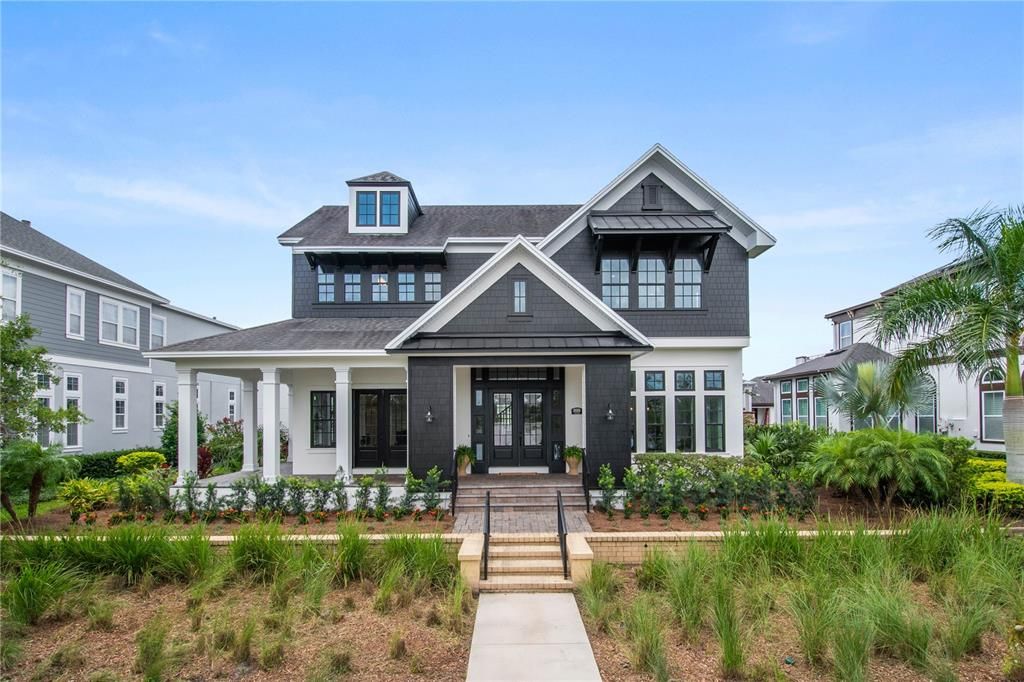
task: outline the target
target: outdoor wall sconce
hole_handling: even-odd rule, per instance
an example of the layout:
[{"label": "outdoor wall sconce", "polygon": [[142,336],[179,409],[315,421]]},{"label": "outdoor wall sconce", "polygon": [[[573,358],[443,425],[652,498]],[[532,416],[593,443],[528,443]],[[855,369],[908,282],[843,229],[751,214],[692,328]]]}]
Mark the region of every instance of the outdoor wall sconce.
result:
[{"label": "outdoor wall sconce", "polygon": [[606,420],[610,422],[614,420],[615,416],[615,414],[609,402],[606,416]]},{"label": "outdoor wall sconce", "polygon": [[432,423],[434,420],[434,416],[432,412],[432,406],[428,406],[428,409],[425,416],[425,421],[428,423]]}]

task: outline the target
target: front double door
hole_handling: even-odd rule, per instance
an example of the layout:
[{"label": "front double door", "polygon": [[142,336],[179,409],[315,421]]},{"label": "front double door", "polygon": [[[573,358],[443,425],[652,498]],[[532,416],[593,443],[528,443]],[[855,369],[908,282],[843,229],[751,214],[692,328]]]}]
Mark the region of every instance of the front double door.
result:
[{"label": "front double door", "polygon": [[532,466],[547,466],[546,454],[548,423],[547,419],[549,390],[542,388],[502,387],[490,390],[489,418],[491,427],[491,439],[490,466],[501,467]]},{"label": "front double door", "polygon": [[406,390],[374,389],[370,390],[355,390],[352,394],[353,412],[354,466],[361,468],[394,467],[405,467],[407,463],[407,399]]}]

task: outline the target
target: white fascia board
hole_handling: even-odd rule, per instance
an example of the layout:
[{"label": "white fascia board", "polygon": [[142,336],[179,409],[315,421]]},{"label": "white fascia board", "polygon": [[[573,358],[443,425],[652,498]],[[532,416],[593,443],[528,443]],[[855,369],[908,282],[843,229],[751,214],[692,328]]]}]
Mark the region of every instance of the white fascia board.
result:
[{"label": "white fascia board", "polygon": [[41,258],[34,255],[4,246],[0,252],[7,254],[63,272],[67,273],[81,279],[97,283],[109,288],[122,292],[127,292],[144,300],[147,304],[154,301],[165,304],[170,302],[161,296],[149,293],[110,281],[104,278],[89,274],[56,262]]},{"label": "white fascia board", "polygon": [[302,241],[303,237],[279,237],[278,240],[279,244],[284,245],[290,245],[297,244]]},{"label": "white fascia board", "polygon": [[123,372],[149,374],[153,372],[150,364],[140,365],[133,365],[124,363],[108,362],[84,358],[70,356],[46,354],[47,359],[54,364],[66,369],[68,367],[77,367],[86,368],[105,369]]},{"label": "white fascia board", "polygon": [[656,350],[661,349],[672,349],[677,348],[681,349],[698,348],[745,348],[750,346],[750,336],[722,337],[708,337],[651,337],[650,341]]}]

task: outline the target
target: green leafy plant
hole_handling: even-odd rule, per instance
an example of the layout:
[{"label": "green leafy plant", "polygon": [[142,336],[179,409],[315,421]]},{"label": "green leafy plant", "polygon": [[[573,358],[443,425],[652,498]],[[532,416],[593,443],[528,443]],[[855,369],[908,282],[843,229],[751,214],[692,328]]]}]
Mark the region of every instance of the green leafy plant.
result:
[{"label": "green leafy plant", "polygon": [[626,633],[630,640],[633,664],[639,670],[651,673],[658,682],[667,682],[670,678],[669,674],[662,620],[658,612],[655,600],[651,595],[640,595],[626,611],[624,621]]},{"label": "green leafy plant", "polygon": [[100,509],[112,499],[114,492],[114,486],[109,481],[101,481],[85,478],[67,480],[59,486],[60,497],[68,503],[73,523],[84,513]]},{"label": "green leafy plant", "polygon": [[682,555],[672,560],[668,568],[665,586],[669,604],[687,639],[692,642],[696,641],[706,618],[707,604],[710,600],[710,587],[709,583],[712,567],[711,557],[705,549],[697,545],[690,545]]},{"label": "green leafy plant", "polygon": [[24,564],[15,576],[8,582],[0,596],[0,601],[9,617],[16,622],[31,625],[37,624],[47,611],[70,593],[81,588],[84,583],[81,573],[60,563]]},{"label": "green leafy plant", "polygon": [[619,609],[617,596],[621,588],[621,582],[610,564],[602,561],[596,561],[592,564],[590,577],[579,586],[579,594],[585,612],[594,623],[598,630],[602,632],[609,632]]},{"label": "green leafy plant", "polygon": [[599,469],[598,476],[598,485],[601,491],[600,496],[600,503],[601,509],[611,518],[618,494],[616,488],[616,479],[609,464],[602,464]]},{"label": "green leafy plant", "polygon": [[475,453],[471,445],[462,444],[456,447],[455,452],[457,466],[458,466],[461,472],[475,460]]},{"label": "green leafy plant", "polygon": [[153,451],[135,451],[116,458],[117,464],[120,471],[127,475],[132,475],[166,466],[166,459],[162,453]]},{"label": "green leafy plant", "polygon": [[713,628],[721,648],[720,664],[723,675],[727,677],[736,677],[741,674],[745,661],[745,655],[739,613],[735,603],[735,597],[728,572],[717,570],[712,581],[712,618]]},{"label": "green leafy plant", "polygon": [[[0,452],[0,503],[14,521],[19,521],[12,500],[12,495],[27,491],[28,497],[27,513],[30,520],[35,516],[42,490],[74,477],[78,471],[78,464],[77,460],[63,456],[59,444],[45,448],[35,441],[23,440],[16,440],[8,443]],[[0,326],[5,330],[10,322]]]}]

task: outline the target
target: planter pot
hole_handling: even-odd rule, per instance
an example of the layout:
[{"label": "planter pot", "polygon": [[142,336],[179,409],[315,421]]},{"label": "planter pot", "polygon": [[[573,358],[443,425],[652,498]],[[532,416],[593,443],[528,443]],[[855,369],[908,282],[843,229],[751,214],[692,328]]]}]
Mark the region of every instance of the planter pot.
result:
[{"label": "planter pot", "polygon": [[569,470],[570,475],[578,475],[579,459],[566,459],[566,463]]},{"label": "planter pot", "polygon": [[470,475],[472,472],[472,462],[470,462],[465,465],[464,475]]}]

